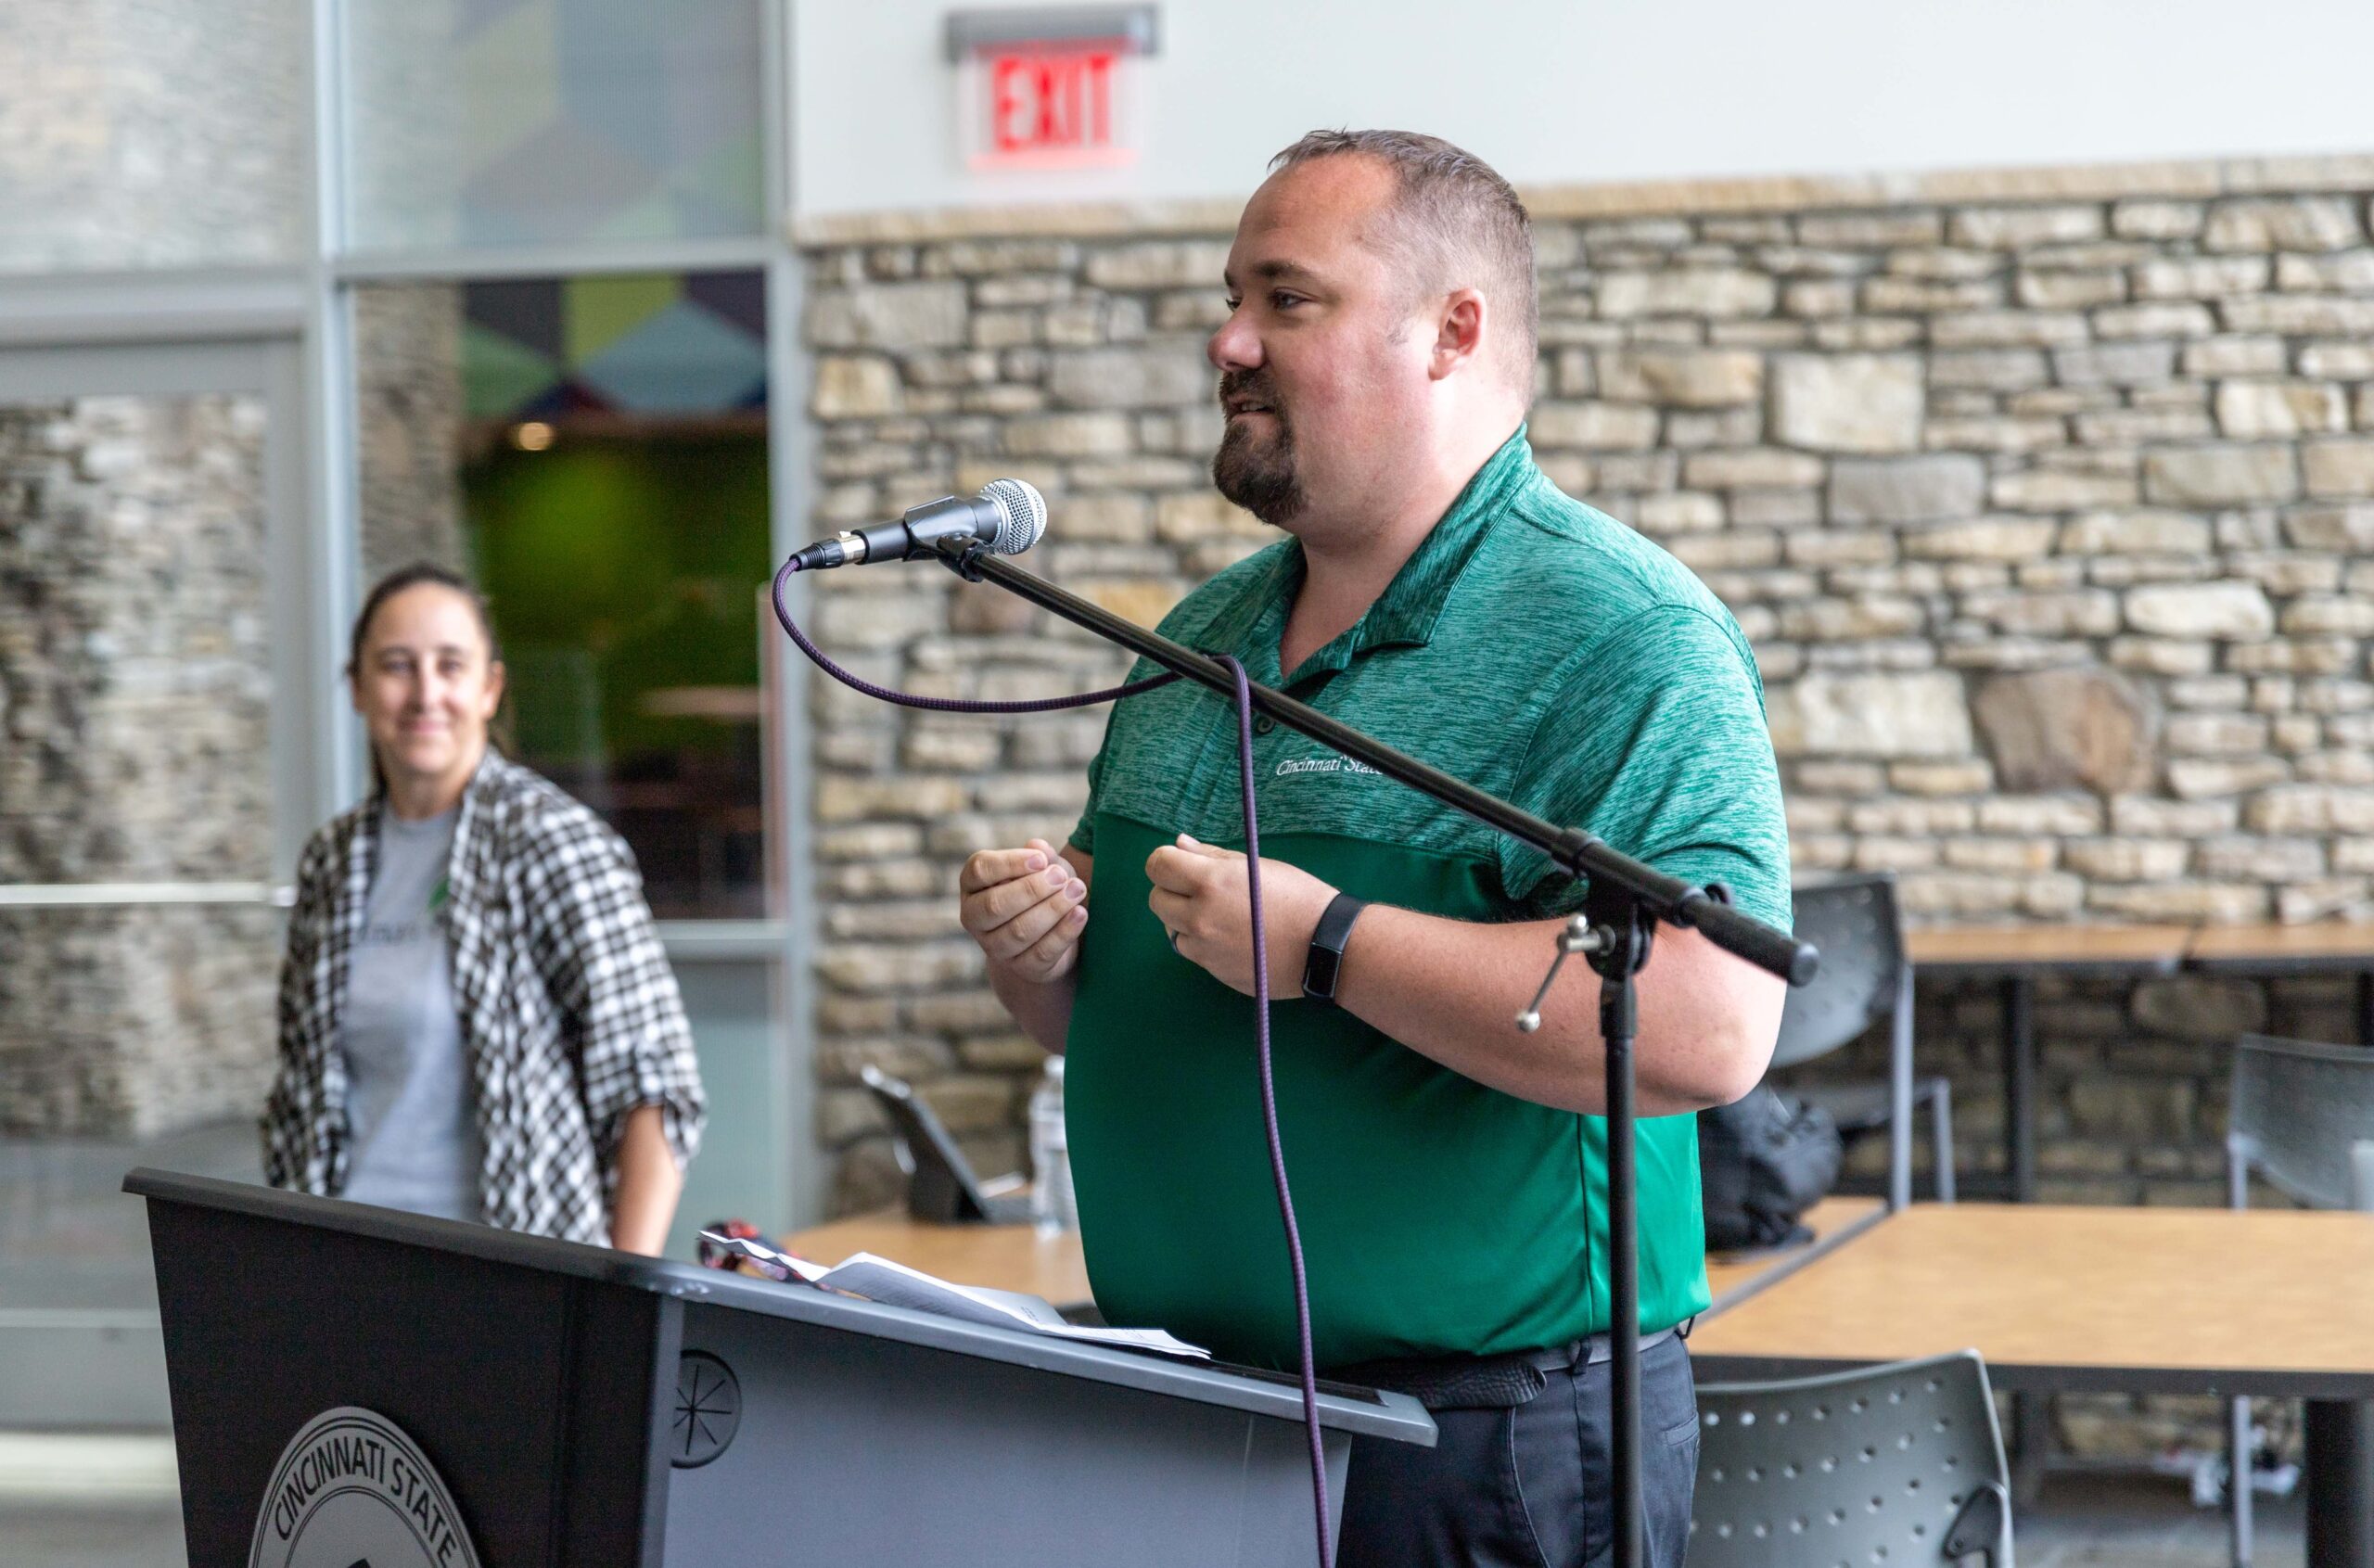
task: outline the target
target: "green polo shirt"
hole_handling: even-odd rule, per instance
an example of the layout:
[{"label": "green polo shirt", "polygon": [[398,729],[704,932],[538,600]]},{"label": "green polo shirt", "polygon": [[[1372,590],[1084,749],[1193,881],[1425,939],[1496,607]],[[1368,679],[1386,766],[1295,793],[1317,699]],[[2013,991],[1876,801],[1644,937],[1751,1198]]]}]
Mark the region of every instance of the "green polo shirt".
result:
[{"label": "green polo shirt", "polygon": [[[1487,463],[1361,620],[1289,673],[1279,670],[1279,642],[1305,570],[1298,542],[1276,544],[1220,574],[1176,606],[1160,630],[1202,651],[1233,653],[1258,681],[1554,822],[1581,825],[1668,874],[1729,884],[1744,910],[1779,925],[1790,920],[1788,855],[1776,771],[1751,651],[1729,613],[1683,566],[1622,524],[1563,494],[1536,468],[1522,427]],[[1159,1325],[1241,1363],[1289,1367],[1297,1358],[1290,1276],[1266,1152],[1251,1001],[1173,952],[1147,905],[1146,858],[1179,834],[1243,848],[1233,707],[1219,694],[1182,682],[1117,705],[1091,772],[1091,800],[1071,841],[1096,860],[1066,1066],[1069,1145],[1091,1288],[1109,1320]],[[1342,1011],[1295,1000],[1272,1002],[1275,1084],[1283,1139],[1308,1266],[1317,1364],[1539,1347],[1603,1330],[1610,1320],[1603,1119],[1531,1103],[1455,1074]],[[1471,923],[1538,919],[1579,908],[1581,890],[1538,853],[1262,718],[1254,743],[1263,851],[1364,899]],[[1653,1332],[1706,1307],[1693,1116],[1638,1124],[1641,1328]],[[1509,1029],[1522,996],[1474,1026]]]}]

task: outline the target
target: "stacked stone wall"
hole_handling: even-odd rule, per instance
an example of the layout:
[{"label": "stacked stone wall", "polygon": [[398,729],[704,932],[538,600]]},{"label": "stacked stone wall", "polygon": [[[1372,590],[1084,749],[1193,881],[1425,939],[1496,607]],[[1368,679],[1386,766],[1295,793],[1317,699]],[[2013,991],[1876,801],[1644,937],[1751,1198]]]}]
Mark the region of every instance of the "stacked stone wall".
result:
[{"label": "stacked stone wall", "polygon": [[[1543,338],[1532,440],[1555,480],[1669,547],[1730,605],[1756,645],[1801,873],[1893,869],[1914,921],[2295,920],[2368,912],[2374,891],[2374,689],[2365,664],[2374,582],[2374,166],[2353,161],[1937,178],[1906,191],[1811,183],[1536,196]],[[827,531],[1010,472],[1048,492],[1054,522],[1032,566],[1146,623],[1197,582],[1274,536],[1213,495],[1205,468],[1219,434],[1202,341],[1219,319],[1230,214],[851,223],[807,236],[815,530]],[[820,682],[814,728],[821,1136],[840,1157],[839,1206],[876,1201],[897,1185],[883,1130],[851,1076],[867,1060],[913,1077],[991,1169],[1020,1161],[1019,1108],[1039,1057],[998,1008],[953,918],[953,872],[971,848],[1068,830],[1104,715],[998,722],[896,712]],[[2214,1199],[2224,1041],[2245,1026],[2346,1039],[2346,988],[2182,978],[2045,992],[2046,1192],[2112,1201]],[[929,572],[820,579],[812,620],[834,654],[875,678],[949,695],[1031,695],[1114,680],[1122,661],[1025,606]],[[1923,987],[1922,1060],[1956,1077],[1967,1164],[1997,1157],[1999,1023],[1991,993]],[[1869,1071],[1869,1043],[1821,1070]]]},{"label": "stacked stone wall", "polygon": [[[262,884],[270,874],[269,685],[262,491],[264,408],[251,396],[207,395],[185,398],[109,397],[0,410],[0,885]],[[146,902],[119,907],[0,909],[0,1130],[134,1136],[256,1110],[273,1061],[272,988],[282,919],[262,905],[169,907]]]}]

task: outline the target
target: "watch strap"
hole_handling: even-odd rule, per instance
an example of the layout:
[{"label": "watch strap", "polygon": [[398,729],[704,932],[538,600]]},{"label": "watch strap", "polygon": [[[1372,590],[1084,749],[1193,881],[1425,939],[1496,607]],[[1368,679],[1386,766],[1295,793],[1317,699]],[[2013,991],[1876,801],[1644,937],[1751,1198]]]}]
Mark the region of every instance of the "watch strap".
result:
[{"label": "watch strap", "polygon": [[1343,956],[1354,922],[1368,904],[1348,893],[1337,893],[1318,920],[1309,946],[1302,985],[1304,998],[1331,1007],[1334,1005]]}]

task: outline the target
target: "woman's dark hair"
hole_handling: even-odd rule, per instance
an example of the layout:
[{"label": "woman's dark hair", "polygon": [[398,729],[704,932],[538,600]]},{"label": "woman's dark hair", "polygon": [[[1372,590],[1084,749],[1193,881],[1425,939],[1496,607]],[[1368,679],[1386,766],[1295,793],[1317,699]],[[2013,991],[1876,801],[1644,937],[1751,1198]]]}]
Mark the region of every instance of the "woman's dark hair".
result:
[{"label": "woman's dark hair", "polygon": [[[381,606],[396,594],[421,584],[440,586],[461,596],[471,608],[486,644],[491,666],[503,658],[488,600],[463,575],[428,561],[419,561],[387,573],[370,589],[357,615],[351,632],[350,657],[344,672],[351,682],[359,672],[362,654],[368,629]],[[489,726],[489,743],[506,756],[514,749],[508,735],[510,697],[507,688]],[[385,791],[386,780],[374,747],[370,758],[375,793]]]},{"label": "woman's dark hair", "polygon": [[488,602],[482,594],[460,574],[432,562],[421,561],[395,569],[383,576],[369,591],[353,623],[350,644],[350,655],[345,672],[351,680],[358,673],[363,647],[371,622],[387,600],[412,587],[428,584],[443,587],[462,596],[469,604],[488,646],[490,662],[499,662],[502,657]]}]

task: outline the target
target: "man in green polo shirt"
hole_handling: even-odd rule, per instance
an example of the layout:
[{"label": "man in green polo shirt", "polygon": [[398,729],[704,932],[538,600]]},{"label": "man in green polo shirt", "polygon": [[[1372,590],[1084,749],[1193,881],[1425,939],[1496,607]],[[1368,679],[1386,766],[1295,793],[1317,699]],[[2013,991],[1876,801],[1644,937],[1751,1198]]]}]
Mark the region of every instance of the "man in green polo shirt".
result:
[{"label": "man in green polo shirt", "polygon": [[[1790,915],[1785,831],[1755,663],[1733,618],[1682,566],[1619,523],[1562,494],[1536,467],[1524,432],[1537,345],[1530,231],[1514,192],[1481,161],[1436,139],[1397,133],[1314,133],[1285,151],[1242,218],[1225,276],[1231,313],[1209,342],[1227,427],[1213,470],[1220,492],[1290,535],[1191,593],[1162,624],[1175,640],[1241,658],[1254,678],[1551,821],[1584,826],[1677,878],[1726,882],[1747,911],[1784,925]],[[1582,891],[1540,855],[1263,719],[1255,736],[1279,1114],[1308,1268],[1315,1358],[1321,1369],[1416,1392],[1436,1413],[1438,1447],[1356,1443],[1338,1560],[1349,1565],[1593,1562],[1608,1548],[1608,1244],[1597,976],[1569,964],[1531,1035],[1513,1026]],[[1117,706],[1070,844],[982,852],[964,869],[962,912],[1007,1007],[1050,1050],[1066,1050],[1070,1150],[1092,1290],[1109,1319],[1163,1326],[1237,1361],[1291,1368],[1298,1355],[1289,1273],[1267,1157],[1255,1060],[1251,940],[1232,707],[1183,682]],[[1780,1014],[1781,986],[1691,932],[1665,928],[1640,980],[1638,1052],[1644,1485],[1652,1562],[1681,1562],[1698,1441],[1687,1356],[1673,1330],[1706,1305],[1692,1115],[1744,1093],[1764,1071]]]}]

